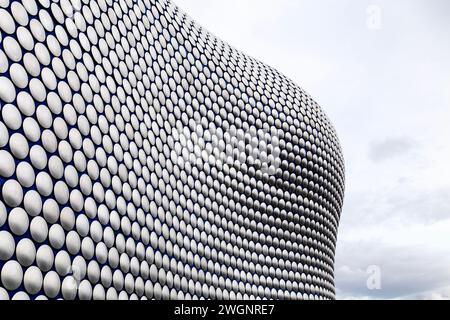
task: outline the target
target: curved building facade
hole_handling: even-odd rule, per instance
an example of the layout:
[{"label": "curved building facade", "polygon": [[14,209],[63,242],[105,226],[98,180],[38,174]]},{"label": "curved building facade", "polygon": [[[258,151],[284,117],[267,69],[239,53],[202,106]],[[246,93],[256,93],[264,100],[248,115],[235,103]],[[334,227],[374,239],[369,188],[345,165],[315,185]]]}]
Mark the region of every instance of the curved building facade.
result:
[{"label": "curved building facade", "polygon": [[0,0],[0,299],[333,299],[335,295],[333,273],[336,238],[344,191],[344,162],[336,133],[324,113],[309,95],[279,72],[231,47],[199,26],[168,0],[141,0]]}]

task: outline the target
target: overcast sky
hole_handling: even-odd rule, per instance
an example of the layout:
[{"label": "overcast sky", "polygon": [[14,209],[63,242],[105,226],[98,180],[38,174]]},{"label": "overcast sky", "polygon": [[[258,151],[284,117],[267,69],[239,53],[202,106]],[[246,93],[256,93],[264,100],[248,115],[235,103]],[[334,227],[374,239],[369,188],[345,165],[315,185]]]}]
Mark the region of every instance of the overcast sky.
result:
[{"label": "overcast sky", "polygon": [[233,46],[274,67],[292,79],[314,97],[334,123],[342,144],[346,161],[346,193],[338,239],[336,262],[337,297],[341,299],[450,298],[450,40],[450,2],[446,0],[239,0],[174,0],[177,4],[199,23]]}]

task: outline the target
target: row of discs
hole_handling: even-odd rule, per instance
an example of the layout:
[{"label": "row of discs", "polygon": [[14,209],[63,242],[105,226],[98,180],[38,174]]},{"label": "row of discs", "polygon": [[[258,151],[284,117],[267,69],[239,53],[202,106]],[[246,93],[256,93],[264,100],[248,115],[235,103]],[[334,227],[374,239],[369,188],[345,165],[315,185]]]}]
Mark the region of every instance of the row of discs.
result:
[{"label": "row of discs", "polygon": [[271,68],[242,54],[200,28],[175,6],[165,0],[71,1],[28,0],[24,1],[1,1],[0,9],[0,298],[127,299],[235,298],[302,299],[334,297],[333,270],[335,242],[343,193],[343,161],[338,141],[331,124],[316,103],[292,82]]}]

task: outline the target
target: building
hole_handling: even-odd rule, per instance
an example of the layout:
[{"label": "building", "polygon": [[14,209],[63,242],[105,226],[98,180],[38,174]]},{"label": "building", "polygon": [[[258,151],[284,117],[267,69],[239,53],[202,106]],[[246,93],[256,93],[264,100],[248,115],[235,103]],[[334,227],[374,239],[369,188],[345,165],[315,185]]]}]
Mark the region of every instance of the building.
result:
[{"label": "building", "polygon": [[1,1],[0,8],[0,299],[192,299],[196,298],[219,299],[330,299],[334,298],[333,266],[337,232],[344,191],[344,161],[335,131],[324,113],[309,95],[277,71],[238,51],[200,27],[173,4],[165,0],[64,0],[57,2],[46,0]]}]

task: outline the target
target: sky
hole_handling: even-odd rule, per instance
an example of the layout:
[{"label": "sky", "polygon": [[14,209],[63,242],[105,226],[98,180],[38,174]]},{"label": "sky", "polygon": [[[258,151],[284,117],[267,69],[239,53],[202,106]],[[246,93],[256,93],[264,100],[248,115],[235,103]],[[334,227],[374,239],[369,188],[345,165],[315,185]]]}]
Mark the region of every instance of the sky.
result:
[{"label": "sky", "polygon": [[446,0],[239,0],[174,0],[178,5],[201,25],[233,46],[279,70],[308,92],[320,104],[335,126],[343,148],[346,164],[346,191],[338,238],[335,270],[337,299],[450,299],[450,40],[450,2]]}]

